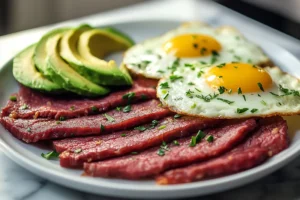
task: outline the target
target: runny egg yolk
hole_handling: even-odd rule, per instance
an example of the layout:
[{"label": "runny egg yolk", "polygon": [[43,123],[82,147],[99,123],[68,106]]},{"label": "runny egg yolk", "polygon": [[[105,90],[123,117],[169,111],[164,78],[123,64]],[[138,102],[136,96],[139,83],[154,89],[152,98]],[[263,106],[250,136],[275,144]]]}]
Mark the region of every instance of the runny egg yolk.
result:
[{"label": "runny egg yolk", "polygon": [[185,57],[198,57],[207,56],[216,53],[221,50],[221,46],[219,42],[212,37],[207,35],[197,34],[183,34],[185,35],[180,35],[173,38],[166,42],[163,46],[164,51],[168,53],[174,53],[175,56],[180,58]]},{"label": "runny egg yolk", "polygon": [[227,92],[240,92],[244,93],[259,92],[264,91],[272,87],[272,80],[270,76],[266,71],[259,67],[251,64],[243,63],[229,63],[225,64],[221,64],[213,67],[205,74],[205,79],[207,83],[211,88],[218,89],[221,87],[225,87]]}]

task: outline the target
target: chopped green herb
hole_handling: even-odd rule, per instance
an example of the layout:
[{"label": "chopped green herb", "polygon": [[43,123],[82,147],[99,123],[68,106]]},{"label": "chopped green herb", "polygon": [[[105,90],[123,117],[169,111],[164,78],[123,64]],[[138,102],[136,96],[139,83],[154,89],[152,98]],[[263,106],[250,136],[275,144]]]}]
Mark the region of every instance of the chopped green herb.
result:
[{"label": "chopped green herb", "polygon": [[105,126],[101,124],[100,126],[101,132],[105,131]]},{"label": "chopped green herb", "polygon": [[239,61],[241,61],[243,59],[239,56],[237,55],[233,55],[235,56],[233,57]]},{"label": "chopped green herb", "polygon": [[135,97],[135,93],[134,92],[130,92],[128,93],[122,96],[124,97],[121,98],[126,99],[127,99],[129,104],[134,97]]},{"label": "chopped green herb", "polygon": [[196,146],[197,142],[196,141],[196,137],[194,136],[192,136],[191,139],[189,146],[192,147]]},{"label": "chopped green herb", "polygon": [[110,122],[114,122],[115,120],[115,119],[106,113],[104,115],[106,119]]},{"label": "chopped green herb", "polygon": [[199,78],[203,75],[201,74],[204,74],[204,71],[200,70],[197,74],[198,79]]},{"label": "chopped green herb", "polygon": [[243,95],[242,94],[244,101],[246,101],[246,97],[247,96]]},{"label": "chopped green herb", "polygon": [[166,127],[166,125],[161,125],[161,126],[157,128],[160,130],[167,128]]},{"label": "chopped green herb", "polygon": [[22,110],[28,109],[28,105],[27,104],[23,104],[20,108]]},{"label": "chopped green herb", "polygon": [[152,120],[151,125],[150,124],[149,129],[151,129],[155,128],[158,124],[159,122],[156,120]]},{"label": "chopped green herb", "polygon": [[200,61],[200,64],[206,65],[207,63],[203,61]]},{"label": "chopped green herb", "polygon": [[200,89],[196,88],[195,89],[195,90],[201,93],[202,91]]},{"label": "chopped green herb", "polygon": [[195,102],[191,107],[191,109],[197,108],[195,107],[197,106]]},{"label": "chopped green herb", "polygon": [[165,83],[161,83],[160,86],[161,89],[169,89],[170,88],[168,82],[163,82]]},{"label": "chopped green herb", "polygon": [[143,126],[138,126],[133,129],[135,130],[139,130],[141,132],[145,131],[147,128]]},{"label": "chopped green herb", "polygon": [[250,112],[253,113],[257,112],[259,110],[255,108],[253,108],[253,110],[252,108]]},{"label": "chopped green herb", "polygon": [[249,110],[248,108],[237,108],[237,111],[236,112],[240,114],[245,112]]},{"label": "chopped green herb", "polygon": [[279,85],[279,87],[280,91],[284,93],[284,94],[280,96],[285,96],[289,95],[298,96],[299,97],[300,96],[300,92],[295,90],[291,90],[287,88],[285,88],[281,85]]},{"label": "chopped green herb", "polygon": [[227,100],[222,98],[216,98],[216,99],[224,102],[230,105],[231,104],[235,102],[233,101]]},{"label": "chopped green herb", "polygon": [[76,110],[75,109],[75,106],[71,106],[70,109],[72,111]]},{"label": "chopped green herb", "polygon": [[180,145],[178,141],[176,140],[174,140],[173,143],[174,145],[179,146]]},{"label": "chopped green herb", "polygon": [[179,114],[175,114],[174,116],[174,120],[175,119],[181,118],[181,115]]},{"label": "chopped green herb", "polygon": [[193,98],[193,93],[195,92],[189,89],[186,93],[186,96],[190,98]]},{"label": "chopped green herb", "polygon": [[236,40],[240,40],[240,37],[238,36],[235,37]]},{"label": "chopped green herb", "polygon": [[121,136],[122,137],[126,137],[126,133],[122,133]]},{"label": "chopped green herb", "polygon": [[259,88],[260,88],[260,90],[264,92],[264,89],[261,83],[259,82],[257,83]]},{"label": "chopped green herb", "polygon": [[159,73],[165,73],[165,71],[161,70],[156,71]]},{"label": "chopped green herb", "polygon": [[74,153],[78,154],[82,152],[82,149],[78,148],[79,149],[75,149],[74,152]]},{"label": "chopped green herb", "polygon": [[223,76],[219,76],[219,78],[223,78]]},{"label": "chopped green herb", "polygon": [[192,136],[191,139],[190,145],[188,146],[193,147],[197,145],[195,144],[197,144],[205,137],[205,133],[203,131],[199,130],[196,135],[197,136]]},{"label": "chopped green herb", "polygon": [[31,132],[31,128],[29,126],[27,129],[27,132]]},{"label": "chopped green herb", "polygon": [[238,94],[242,94],[242,91],[240,87],[238,89]]},{"label": "chopped green herb", "polygon": [[207,142],[211,143],[215,140],[214,139],[213,135],[210,135],[206,138]]},{"label": "chopped green herb", "polygon": [[198,48],[198,44],[194,43],[193,46],[194,48]]},{"label": "chopped green herb", "polygon": [[212,50],[212,55],[215,56],[219,56],[219,54],[216,50]]},{"label": "chopped green herb", "polygon": [[61,124],[61,122],[60,121],[56,121],[56,124]]},{"label": "chopped green herb", "polygon": [[196,85],[192,82],[189,82],[188,85]]},{"label": "chopped green herb", "polygon": [[139,153],[137,152],[131,152],[132,155],[137,155]]},{"label": "chopped green herb", "polygon": [[222,94],[225,92],[226,88],[224,86],[220,86],[218,89],[219,93]]},{"label": "chopped green herb", "polygon": [[160,156],[164,156],[165,155],[165,151],[164,150],[160,148],[159,150],[158,148],[157,154]]},{"label": "chopped green herb", "polygon": [[266,106],[268,104],[263,100],[261,100],[261,104],[262,104]]},{"label": "chopped green herb", "polygon": [[172,75],[169,77],[171,82],[175,82],[175,81],[183,78],[183,76]]},{"label": "chopped green herb", "polygon": [[162,149],[168,151],[170,150],[166,142],[164,141],[163,141],[160,147]]},{"label": "chopped green herb", "polygon": [[274,96],[278,97],[281,96],[275,93],[271,92],[270,92],[270,94],[274,95]]},{"label": "chopped green herb", "polygon": [[227,64],[223,63],[218,65],[215,67],[222,68]]},{"label": "chopped green herb", "polygon": [[17,97],[15,96],[11,96],[8,98],[12,101],[17,101]]},{"label": "chopped green herb", "polygon": [[260,96],[262,95],[258,94],[257,93],[258,97],[262,97]]},{"label": "chopped green herb", "polygon": [[41,156],[46,159],[48,160],[53,159],[59,158],[58,157],[59,155],[60,154],[55,151],[52,151],[50,152],[43,154],[45,153],[41,153]]},{"label": "chopped green herb", "polygon": [[91,108],[92,112],[96,113],[97,112],[99,111],[97,107],[96,106],[92,106]]},{"label": "chopped green herb", "polygon": [[193,64],[185,63],[184,66],[187,67],[193,67],[194,65]]},{"label": "chopped green herb", "polygon": [[219,94],[215,94],[215,92],[212,96],[212,94],[205,95],[207,96],[203,95],[195,95],[196,97],[205,101],[205,102],[209,102],[217,97],[218,97]]},{"label": "chopped green herb", "polygon": [[67,119],[63,116],[60,116],[59,119],[59,121],[65,121]]},{"label": "chopped green herb", "polygon": [[122,109],[122,107],[116,107],[117,112],[118,111],[121,111]]},{"label": "chopped green herb", "polygon": [[131,105],[128,105],[124,107],[123,110],[124,113],[127,113],[131,111]]},{"label": "chopped green herb", "polygon": [[207,50],[204,46],[203,49],[202,47],[200,51],[201,55],[205,55],[204,54]]},{"label": "chopped green herb", "polygon": [[141,94],[141,99],[144,100],[148,99],[148,96],[144,94]]},{"label": "chopped green herb", "polygon": [[217,60],[217,57],[213,56],[211,58],[210,64],[214,64]]},{"label": "chopped green herb", "polygon": [[169,96],[169,92],[168,92],[164,95],[163,99],[165,99]]},{"label": "chopped green herb", "polygon": [[232,93],[232,89],[229,89],[228,92],[228,94],[231,94]]}]

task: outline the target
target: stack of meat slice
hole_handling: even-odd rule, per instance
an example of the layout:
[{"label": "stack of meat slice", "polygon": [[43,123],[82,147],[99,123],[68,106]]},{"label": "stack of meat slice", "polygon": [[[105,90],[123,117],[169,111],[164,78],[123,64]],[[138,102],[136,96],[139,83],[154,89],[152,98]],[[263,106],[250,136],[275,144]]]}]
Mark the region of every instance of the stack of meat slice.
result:
[{"label": "stack of meat slice", "polygon": [[28,143],[37,142],[43,140],[52,140],[54,149],[60,153],[60,165],[69,168],[84,168],[84,174],[89,176],[110,177],[129,179],[135,179],[156,178],[157,184],[173,184],[190,182],[234,173],[251,168],[263,162],[269,157],[278,153],[288,146],[287,126],[285,121],[280,117],[275,117],[260,119],[248,119],[230,120],[208,119],[177,115],[162,107],[160,103],[156,98],[155,83],[151,80],[137,79],[131,89],[119,90],[105,97],[96,99],[81,99],[74,97],[62,98],[50,96],[22,87],[16,95],[17,101],[9,101],[1,114],[1,124],[16,137]]}]

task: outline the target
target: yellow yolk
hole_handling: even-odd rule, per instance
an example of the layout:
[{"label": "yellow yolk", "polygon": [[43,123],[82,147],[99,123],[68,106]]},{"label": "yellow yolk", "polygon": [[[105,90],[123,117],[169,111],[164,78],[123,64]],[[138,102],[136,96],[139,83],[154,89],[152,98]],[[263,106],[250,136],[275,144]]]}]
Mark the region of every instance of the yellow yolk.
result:
[{"label": "yellow yolk", "polygon": [[207,56],[212,54],[221,50],[221,46],[219,42],[213,38],[207,35],[195,34],[184,34],[173,38],[165,43],[163,46],[164,51],[168,53],[174,53],[176,57],[196,57]]},{"label": "yellow yolk", "polygon": [[217,89],[221,87],[226,87],[227,91],[238,92],[238,88],[241,88],[242,93],[259,92],[263,90],[266,90],[272,87],[272,80],[270,76],[266,71],[259,67],[254,65],[243,63],[228,63],[212,67],[205,75],[205,79],[208,85],[213,88]]}]

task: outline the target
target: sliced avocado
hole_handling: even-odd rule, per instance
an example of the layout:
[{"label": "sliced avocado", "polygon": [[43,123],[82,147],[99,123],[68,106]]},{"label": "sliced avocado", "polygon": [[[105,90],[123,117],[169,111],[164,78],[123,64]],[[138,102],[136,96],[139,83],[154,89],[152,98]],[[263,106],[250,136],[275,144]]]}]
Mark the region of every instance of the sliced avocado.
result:
[{"label": "sliced avocado", "polygon": [[83,63],[87,70],[91,71],[92,74],[96,73],[98,75],[98,79],[94,81],[100,84],[105,85],[131,85],[132,81],[129,75],[125,73],[125,75],[118,67],[114,61],[108,61],[103,60],[105,56],[111,53],[127,49],[133,45],[133,41],[127,37],[121,35],[121,33],[111,28],[107,28],[105,29],[95,29],[84,31],[79,37],[77,48],[80,56],[80,61]]},{"label": "sliced avocado", "polygon": [[46,73],[57,83],[67,90],[71,91],[80,95],[91,96],[95,96],[107,94],[109,91],[108,89],[95,84],[82,76],[78,73],[68,64],[60,57],[59,50],[59,44],[63,33],[59,33],[49,38],[48,37],[46,44],[47,54],[46,63],[47,61]]},{"label": "sliced avocado", "polygon": [[52,80],[52,77],[48,74],[47,67],[46,59],[47,55],[46,45],[48,38],[49,38],[57,34],[70,30],[70,28],[60,28],[51,31],[47,33],[41,38],[37,44],[34,53],[34,57],[33,55],[34,62],[38,70],[46,77],[51,80]]},{"label": "sliced avocado", "polygon": [[33,59],[34,52],[36,45],[37,44],[33,44],[25,49],[16,56],[13,61],[13,75],[17,81],[26,86],[37,90],[51,92],[61,92],[64,90],[60,86],[44,77],[36,68]]}]

